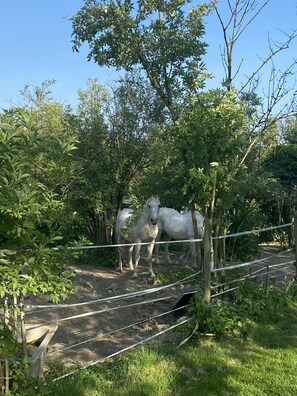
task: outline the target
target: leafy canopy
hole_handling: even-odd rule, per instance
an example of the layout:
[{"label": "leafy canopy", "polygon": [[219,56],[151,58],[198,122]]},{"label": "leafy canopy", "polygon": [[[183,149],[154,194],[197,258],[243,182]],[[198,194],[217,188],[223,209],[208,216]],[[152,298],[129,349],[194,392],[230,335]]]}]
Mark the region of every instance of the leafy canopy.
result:
[{"label": "leafy canopy", "polygon": [[202,42],[201,38],[204,33],[204,26],[202,18],[208,10],[207,5],[201,5],[188,11],[186,6],[191,2],[187,0],[159,1],[152,0],[135,2],[131,0],[105,1],[87,0],[84,5],[75,16],[71,18],[73,31],[73,50],[78,51],[83,43],[87,42],[90,48],[88,60],[93,59],[100,66],[110,66],[130,72],[135,66],[140,66],[145,72],[151,84],[171,113],[173,121],[177,121],[178,116],[173,105],[176,99],[188,92],[194,91],[203,85],[205,77],[202,71],[204,66],[200,59],[205,53],[206,43]]}]

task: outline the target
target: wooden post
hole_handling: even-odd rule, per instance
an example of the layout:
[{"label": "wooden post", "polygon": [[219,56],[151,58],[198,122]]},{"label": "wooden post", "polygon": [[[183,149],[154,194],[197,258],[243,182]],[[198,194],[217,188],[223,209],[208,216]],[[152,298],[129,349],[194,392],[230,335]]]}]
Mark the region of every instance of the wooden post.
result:
[{"label": "wooden post", "polygon": [[207,303],[210,303],[211,297],[211,293],[210,289],[211,285],[211,258],[212,260],[211,253],[211,240],[212,224],[211,219],[209,216],[208,210],[206,210],[205,215],[205,219],[204,242],[204,263],[203,267],[204,277],[204,297]]},{"label": "wooden post", "polygon": [[294,233],[294,243],[295,261],[295,270],[296,271],[295,278],[296,282],[297,280],[297,210],[295,210],[294,213],[293,221]]}]

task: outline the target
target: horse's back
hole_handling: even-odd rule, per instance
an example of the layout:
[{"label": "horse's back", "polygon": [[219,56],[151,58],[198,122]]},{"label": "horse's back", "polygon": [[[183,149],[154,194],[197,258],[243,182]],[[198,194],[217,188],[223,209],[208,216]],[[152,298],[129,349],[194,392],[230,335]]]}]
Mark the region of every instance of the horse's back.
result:
[{"label": "horse's back", "polygon": [[188,222],[187,217],[177,212],[178,213],[173,213],[165,219],[163,226],[163,230],[170,238],[178,240],[179,239],[186,239],[188,236]]},{"label": "horse's back", "polygon": [[172,208],[162,207],[161,206],[159,213],[159,217],[158,222],[159,230],[163,231],[164,224],[166,220],[166,219],[170,218],[175,215],[178,215],[179,213],[178,211]]},{"label": "horse's back", "polygon": [[[166,234],[171,238],[176,240],[181,239],[186,239],[193,238],[194,234],[192,221],[191,212],[180,213],[176,211],[176,213],[171,213],[171,215],[166,218],[163,229]],[[204,219],[202,215],[198,212],[196,212],[196,216],[197,220],[199,233],[200,233],[202,237],[203,232],[203,227]]]}]

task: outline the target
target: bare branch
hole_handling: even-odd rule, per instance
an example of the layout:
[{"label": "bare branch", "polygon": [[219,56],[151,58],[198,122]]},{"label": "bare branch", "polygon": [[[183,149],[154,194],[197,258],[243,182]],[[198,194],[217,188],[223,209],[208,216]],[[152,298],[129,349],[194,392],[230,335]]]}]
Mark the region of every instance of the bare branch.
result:
[{"label": "bare branch", "polygon": [[[241,88],[239,92],[242,93],[251,82],[267,64],[281,52],[289,48],[291,43],[297,36],[297,30],[294,30],[290,35],[286,33],[282,32],[287,36],[287,40],[283,43],[272,42],[272,40],[268,39],[269,41],[269,45],[270,51],[268,55],[263,59],[260,58],[261,62],[261,63],[257,69],[249,76],[246,82]],[[296,64],[296,62],[294,59],[294,64]]]},{"label": "bare branch", "polygon": [[[240,163],[241,166],[245,161],[252,149],[259,140],[262,139],[267,129],[267,126],[280,121],[285,118],[296,115],[297,103],[296,78],[292,84],[291,79],[295,74],[296,60],[284,71],[277,71],[274,66],[272,67],[268,85],[267,93],[263,92],[263,95],[266,99],[266,103],[263,103],[261,107],[261,112],[258,112],[259,116],[257,122],[253,125],[252,132],[257,134],[248,147]],[[284,104],[282,104],[282,100],[288,96],[293,91],[290,101],[286,100]],[[290,86],[287,88],[289,81],[290,78]]]},{"label": "bare branch", "polygon": [[225,84],[228,90],[230,90],[234,79],[238,74],[242,65],[242,60],[233,76],[233,56],[234,46],[242,34],[270,1],[271,0],[265,0],[263,4],[258,8],[258,0],[233,0],[233,5],[231,0],[228,0],[228,5],[230,13],[228,20],[224,22],[221,11],[219,9],[215,0],[210,0],[217,16],[223,32],[224,48],[223,52],[221,51],[222,60],[226,75]]}]

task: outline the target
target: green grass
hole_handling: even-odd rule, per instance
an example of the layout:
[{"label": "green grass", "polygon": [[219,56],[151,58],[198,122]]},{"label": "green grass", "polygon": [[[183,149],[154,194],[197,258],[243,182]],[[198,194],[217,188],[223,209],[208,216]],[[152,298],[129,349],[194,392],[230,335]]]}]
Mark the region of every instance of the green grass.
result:
[{"label": "green grass", "polygon": [[47,395],[64,396],[161,396],[165,395],[180,396],[265,396],[292,396],[297,394],[297,302],[291,302],[272,315],[265,315],[251,323],[248,336],[244,338],[236,336],[226,335],[219,338],[203,336],[194,337],[186,344],[179,348],[172,344],[141,348],[129,354],[123,355],[113,361],[80,371],[76,374],[63,380],[47,385]]},{"label": "green grass", "polygon": [[[165,271],[160,271],[156,270],[155,272],[156,278],[157,281],[162,285],[170,284],[177,281],[182,280],[187,277],[193,275],[197,273],[197,269],[195,268],[183,268],[179,270]],[[195,282],[197,279],[193,277],[191,282]]]}]

